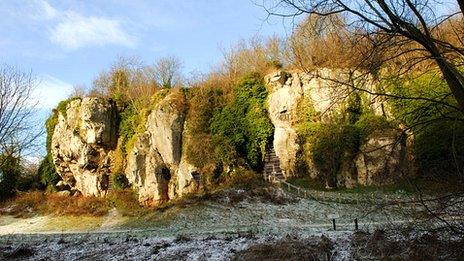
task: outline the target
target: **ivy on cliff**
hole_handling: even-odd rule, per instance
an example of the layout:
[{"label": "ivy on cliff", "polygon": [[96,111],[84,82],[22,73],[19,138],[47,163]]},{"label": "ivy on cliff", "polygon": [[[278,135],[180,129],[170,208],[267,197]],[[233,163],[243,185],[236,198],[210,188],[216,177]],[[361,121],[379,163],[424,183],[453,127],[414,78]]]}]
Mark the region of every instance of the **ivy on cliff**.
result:
[{"label": "ivy on cliff", "polygon": [[250,74],[242,79],[234,88],[234,96],[233,101],[220,110],[215,111],[210,124],[210,129],[217,159],[222,162],[232,164],[239,164],[238,160],[242,160],[253,169],[258,169],[262,167],[266,146],[271,139],[274,128],[268,117],[265,104],[267,96],[267,91],[263,81],[263,77],[258,74]]}]

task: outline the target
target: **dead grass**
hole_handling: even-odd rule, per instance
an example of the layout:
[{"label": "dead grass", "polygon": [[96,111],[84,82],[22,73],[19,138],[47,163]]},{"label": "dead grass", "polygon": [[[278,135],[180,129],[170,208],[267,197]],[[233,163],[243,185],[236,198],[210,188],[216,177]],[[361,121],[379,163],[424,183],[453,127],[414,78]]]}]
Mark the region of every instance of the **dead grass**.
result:
[{"label": "dead grass", "polygon": [[53,193],[47,195],[41,191],[32,191],[19,194],[14,198],[1,205],[0,214],[5,214],[12,215],[16,217],[27,217],[38,213],[42,214],[63,215],[79,216],[83,215],[94,216],[102,216],[108,214],[108,205],[105,198],[89,197],[82,197],[84,196],[74,197],[64,196]]},{"label": "dead grass", "polygon": [[254,245],[249,248],[239,252],[231,260],[331,260],[331,254],[333,247],[333,243],[326,236],[322,236],[319,238],[314,237],[308,240],[304,240],[287,237],[275,243],[267,243]]},{"label": "dead grass", "polygon": [[441,232],[436,234],[432,231],[425,233],[411,233],[406,230],[398,230],[392,231],[376,230],[371,233],[360,231],[355,233],[352,238],[353,258],[357,260],[371,259],[376,260],[461,260],[464,255],[464,242],[462,238],[458,239],[453,239],[448,236],[440,236]]},{"label": "dead grass", "polygon": [[123,190],[115,190],[111,191],[107,197],[107,200],[110,207],[115,207],[118,211],[120,213],[124,216],[128,216],[132,217],[137,216],[141,216],[147,213],[149,210],[141,206],[138,201],[137,197],[135,193],[129,189],[125,189]]},{"label": "dead grass", "polygon": [[108,205],[106,199],[102,198],[92,197],[73,197],[63,196],[55,194],[52,194],[47,196],[46,206],[44,206],[44,212],[57,215],[67,215],[78,216],[83,215],[98,216],[102,216],[108,214]]},{"label": "dead grass", "polygon": [[16,197],[9,200],[0,205],[0,214],[7,214],[12,215],[16,217],[26,217],[36,212],[43,206],[46,201],[46,197],[43,192],[39,191],[33,191],[29,192],[19,193]]}]

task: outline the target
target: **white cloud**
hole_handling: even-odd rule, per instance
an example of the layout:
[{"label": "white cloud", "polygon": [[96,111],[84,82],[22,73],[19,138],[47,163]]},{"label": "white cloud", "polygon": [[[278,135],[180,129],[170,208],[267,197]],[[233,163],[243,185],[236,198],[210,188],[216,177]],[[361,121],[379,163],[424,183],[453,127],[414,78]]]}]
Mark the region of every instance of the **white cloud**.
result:
[{"label": "white cloud", "polygon": [[28,17],[34,20],[49,20],[55,18],[59,15],[59,12],[45,0],[22,0],[14,3],[12,11],[10,9],[10,13],[18,17]]},{"label": "white cloud", "polygon": [[136,38],[128,34],[123,30],[121,22],[119,20],[96,17],[86,17],[74,12],[66,12],[61,20],[52,31],[50,38],[52,42],[61,46],[67,49],[72,50],[87,46],[102,46],[108,44],[120,45],[128,47],[134,47],[136,42]]},{"label": "white cloud", "polygon": [[38,105],[35,107],[42,109],[51,109],[55,107],[61,101],[67,99],[72,92],[73,86],[70,84],[56,78],[50,75],[45,74],[38,77],[38,85],[34,92],[33,97]]},{"label": "white cloud", "polygon": [[47,19],[51,19],[55,18],[58,14],[58,11],[47,2],[48,1],[42,0],[32,0],[33,6],[37,6],[38,10],[41,15],[42,18]]}]

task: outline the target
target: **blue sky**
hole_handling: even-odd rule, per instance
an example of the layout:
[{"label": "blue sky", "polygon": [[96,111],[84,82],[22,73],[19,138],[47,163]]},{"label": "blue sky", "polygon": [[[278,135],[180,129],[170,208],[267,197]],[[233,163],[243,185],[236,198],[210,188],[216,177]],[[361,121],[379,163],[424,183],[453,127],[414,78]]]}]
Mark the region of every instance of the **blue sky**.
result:
[{"label": "blue sky", "polygon": [[252,0],[181,0],[177,1],[167,0],[108,0],[82,1],[60,0],[1,0],[0,5],[0,62],[17,66],[24,70],[30,70],[39,78],[40,86],[37,96],[40,100],[40,106],[45,109],[49,109],[68,95],[73,85],[91,85],[92,80],[100,71],[108,68],[120,56],[137,56],[147,63],[153,63],[159,56],[176,55],[184,61],[184,73],[195,71],[206,72],[222,58],[220,47],[229,47],[240,40],[255,36],[284,35],[290,30],[284,27],[281,20],[276,18],[262,22],[266,17],[264,10],[253,4]]}]

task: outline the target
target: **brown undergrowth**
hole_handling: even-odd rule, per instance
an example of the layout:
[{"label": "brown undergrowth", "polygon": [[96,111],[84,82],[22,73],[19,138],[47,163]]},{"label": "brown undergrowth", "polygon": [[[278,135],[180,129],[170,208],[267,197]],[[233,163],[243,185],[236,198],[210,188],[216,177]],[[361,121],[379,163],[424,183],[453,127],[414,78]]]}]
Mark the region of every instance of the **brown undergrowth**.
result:
[{"label": "brown undergrowth", "polygon": [[36,214],[66,215],[77,216],[85,215],[92,216],[102,216],[108,214],[108,205],[105,198],[77,196],[73,197],[61,195],[55,193],[49,194],[39,191],[32,191],[19,194],[14,198],[2,203],[0,207],[0,214],[12,215],[16,217],[27,217]]}]

